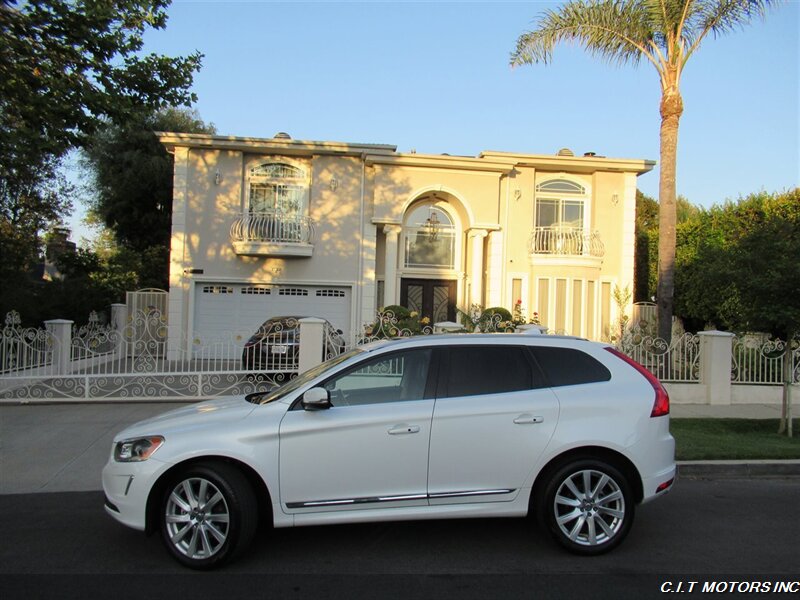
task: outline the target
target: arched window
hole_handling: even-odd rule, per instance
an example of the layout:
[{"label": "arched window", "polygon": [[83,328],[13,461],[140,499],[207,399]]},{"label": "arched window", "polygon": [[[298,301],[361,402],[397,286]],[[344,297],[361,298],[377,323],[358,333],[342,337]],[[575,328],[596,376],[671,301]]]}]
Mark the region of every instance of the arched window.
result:
[{"label": "arched window", "polygon": [[290,217],[296,217],[306,214],[309,184],[307,174],[305,170],[295,166],[281,162],[271,162],[258,165],[250,169],[249,176],[249,212],[263,214],[275,214]]},{"label": "arched window", "polygon": [[556,229],[560,231],[583,231],[585,224],[585,207],[587,192],[585,187],[573,181],[559,178],[541,182],[536,187],[535,228],[543,228]]},{"label": "arched window", "polygon": [[405,259],[404,264],[406,268],[431,269],[453,269],[455,264],[455,247],[456,233],[452,218],[445,210],[433,204],[421,204],[414,208],[407,214],[404,225],[405,251]]}]

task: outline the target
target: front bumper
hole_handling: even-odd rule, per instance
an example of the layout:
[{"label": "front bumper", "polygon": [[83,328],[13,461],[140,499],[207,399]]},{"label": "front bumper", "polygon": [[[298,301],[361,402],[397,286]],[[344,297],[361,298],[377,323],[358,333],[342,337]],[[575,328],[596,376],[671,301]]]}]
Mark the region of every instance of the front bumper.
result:
[{"label": "front bumper", "polygon": [[145,530],[146,524],[146,514],[148,497],[153,486],[160,476],[169,466],[152,458],[138,463],[126,463],[116,462],[112,457],[102,471],[102,479],[105,496],[105,509],[107,513],[126,526],[139,530]]}]

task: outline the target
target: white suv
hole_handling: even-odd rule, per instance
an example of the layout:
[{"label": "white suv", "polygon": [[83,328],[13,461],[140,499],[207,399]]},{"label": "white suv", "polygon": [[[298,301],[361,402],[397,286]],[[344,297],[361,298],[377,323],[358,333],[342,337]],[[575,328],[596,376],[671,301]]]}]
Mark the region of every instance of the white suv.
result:
[{"label": "white suv", "polygon": [[668,492],[675,478],[674,441],[669,432],[669,399],[663,387],[648,371],[607,345],[566,337],[491,334],[426,336],[369,344],[326,362],[273,391],[200,403],[133,425],[117,435],[103,477],[107,512],[124,524],[148,532],[160,530],[167,548],[178,561],[192,568],[211,568],[230,560],[246,548],[262,519],[276,527],[379,521],[476,517],[523,517],[531,512],[566,549],[581,554],[599,554],[619,545],[631,527],[636,505]]}]

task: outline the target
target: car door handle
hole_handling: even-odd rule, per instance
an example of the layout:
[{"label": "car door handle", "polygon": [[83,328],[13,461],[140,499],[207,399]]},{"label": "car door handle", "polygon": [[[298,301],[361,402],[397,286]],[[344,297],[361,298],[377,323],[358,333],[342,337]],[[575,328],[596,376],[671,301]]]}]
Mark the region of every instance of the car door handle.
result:
[{"label": "car door handle", "polygon": [[391,435],[396,435],[417,433],[421,430],[419,426],[414,425],[400,424],[402,425],[397,425],[389,429],[388,432]]},{"label": "car door handle", "polygon": [[528,414],[523,414],[514,419],[514,424],[533,424],[542,423],[545,419],[541,416],[535,416]]}]

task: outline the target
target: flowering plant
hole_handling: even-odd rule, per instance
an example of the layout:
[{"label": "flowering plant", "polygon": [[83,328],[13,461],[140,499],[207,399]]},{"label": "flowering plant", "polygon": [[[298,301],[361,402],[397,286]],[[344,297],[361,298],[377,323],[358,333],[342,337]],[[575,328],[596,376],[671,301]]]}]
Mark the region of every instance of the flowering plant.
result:
[{"label": "flowering plant", "polygon": [[364,341],[387,338],[402,337],[433,333],[430,324],[431,320],[427,317],[420,318],[418,311],[410,311],[405,307],[397,305],[392,305],[378,310],[377,319],[374,323],[365,324],[365,336]]},{"label": "flowering plant", "polygon": [[514,305],[513,314],[513,323],[517,326],[527,324],[533,324],[540,325],[539,313],[534,311],[530,319],[526,320],[525,314],[522,305],[522,300],[518,299]]}]

